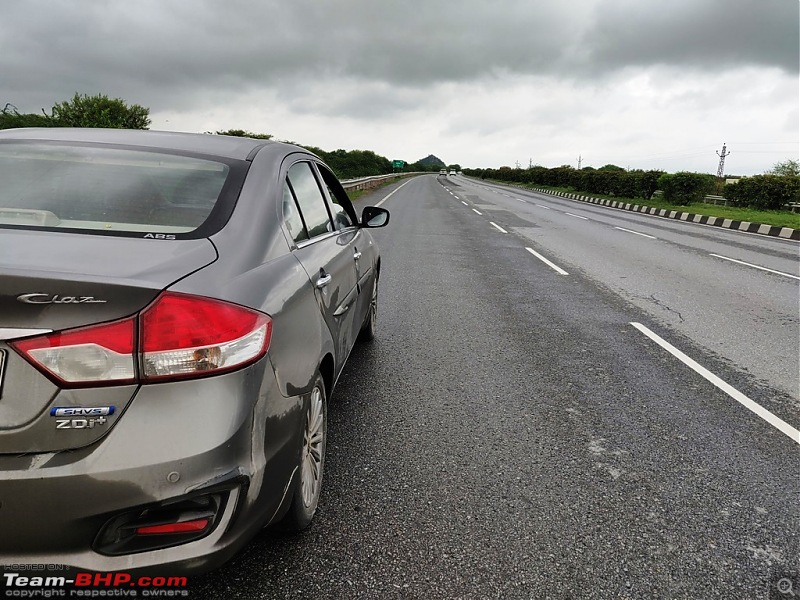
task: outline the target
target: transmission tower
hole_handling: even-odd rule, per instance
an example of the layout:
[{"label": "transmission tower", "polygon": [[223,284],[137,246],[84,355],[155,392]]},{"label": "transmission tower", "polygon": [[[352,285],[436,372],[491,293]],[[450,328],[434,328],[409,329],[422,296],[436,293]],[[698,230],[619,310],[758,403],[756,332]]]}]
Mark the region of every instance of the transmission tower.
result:
[{"label": "transmission tower", "polygon": [[727,152],[726,145],[727,144],[723,143],[722,152],[718,151],[716,152],[720,159],[717,173],[717,177],[720,179],[724,177],[724,167],[725,159],[731,152]]},{"label": "transmission tower", "polygon": [[578,167],[578,170],[581,170],[582,160],[582,155],[579,155],[577,163]]}]

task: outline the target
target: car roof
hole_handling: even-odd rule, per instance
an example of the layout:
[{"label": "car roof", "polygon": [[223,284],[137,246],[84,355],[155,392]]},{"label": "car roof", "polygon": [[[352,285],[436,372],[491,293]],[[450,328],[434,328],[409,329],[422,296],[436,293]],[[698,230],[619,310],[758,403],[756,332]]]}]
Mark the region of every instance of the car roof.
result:
[{"label": "car roof", "polygon": [[264,146],[283,146],[287,152],[304,150],[294,145],[260,139],[220,135],[144,130],[73,128],[23,128],[0,131],[0,142],[13,140],[70,142],[120,145],[212,155],[232,159],[246,160],[258,149]]}]

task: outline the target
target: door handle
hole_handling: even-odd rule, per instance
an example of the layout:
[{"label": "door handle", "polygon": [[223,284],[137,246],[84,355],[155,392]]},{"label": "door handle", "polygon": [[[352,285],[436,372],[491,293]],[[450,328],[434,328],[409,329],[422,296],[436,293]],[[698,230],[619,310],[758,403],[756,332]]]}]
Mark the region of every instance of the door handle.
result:
[{"label": "door handle", "polygon": [[329,274],[325,274],[321,269],[320,276],[316,282],[316,286],[319,290],[325,287],[332,281],[332,276]]},{"label": "door handle", "polygon": [[353,256],[354,260],[358,260],[362,257],[362,253],[356,250]]}]

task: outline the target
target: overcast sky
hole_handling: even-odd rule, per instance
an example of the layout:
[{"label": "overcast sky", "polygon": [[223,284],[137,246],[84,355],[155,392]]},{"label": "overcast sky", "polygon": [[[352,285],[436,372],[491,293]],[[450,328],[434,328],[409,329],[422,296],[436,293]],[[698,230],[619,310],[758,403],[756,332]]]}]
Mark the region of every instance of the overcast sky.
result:
[{"label": "overcast sky", "polygon": [[624,167],[717,172],[717,150],[728,143],[727,174],[759,174],[778,161],[798,158],[800,98],[800,3],[796,0],[428,0],[415,2],[406,0],[26,0],[4,4],[0,24],[0,104],[11,103],[22,112],[38,112],[77,93],[102,93],[150,108],[153,129],[204,132],[236,127],[327,149],[364,149],[411,162],[431,154],[466,167],[578,165],[599,167],[610,162]]}]

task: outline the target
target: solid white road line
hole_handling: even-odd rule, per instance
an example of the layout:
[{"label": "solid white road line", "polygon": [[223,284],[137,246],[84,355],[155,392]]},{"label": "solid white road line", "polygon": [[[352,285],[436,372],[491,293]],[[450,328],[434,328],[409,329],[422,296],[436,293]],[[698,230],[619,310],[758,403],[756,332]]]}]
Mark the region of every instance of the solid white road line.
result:
[{"label": "solid white road line", "polygon": [[616,229],[644,237],[651,239],[657,239],[656,237],[646,234],[620,227],[615,227],[615,230]]},{"label": "solid white road line", "polygon": [[468,206],[468,203],[463,201],[461,201],[462,204],[466,206]]},{"label": "solid white road line", "polygon": [[570,213],[569,212],[565,212],[564,214],[577,218],[585,220],[589,220],[588,218]]},{"label": "solid white road line", "polygon": [[630,322],[637,329],[714,385],[777,429],[791,438],[796,443],[800,444],[800,431],[788,424],[734,388],[726,382],[700,365],[695,361],[640,323]]},{"label": "solid white road line", "polygon": [[736,263],[776,274],[795,279],[800,280],[800,277],[786,273],[774,270],[742,261],[735,259],[711,253],[710,255],[718,258]]},{"label": "solid white road line", "polygon": [[506,230],[499,226],[495,223],[494,222],[490,222],[491,225],[493,226],[502,233],[508,233]]},{"label": "solid white road line", "polygon": [[472,210],[473,210],[476,214],[481,215],[483,214],[479,211],[473,208]]},{"label": "solid white road line", "polygon": [[533,248],[526,247],[526,250],[557,272],[562,275],[568,275],[568,273],[547,259],[543,256],[532,249]]},{"label": "solid white road line", "polygon": [[400,186],[391,192],[376,204],[374,206],[379,207],[385,202],[394,194],[398,191],[403,187],[412,181],[414,179],[409,179],[409,180],[400,185]]}]

